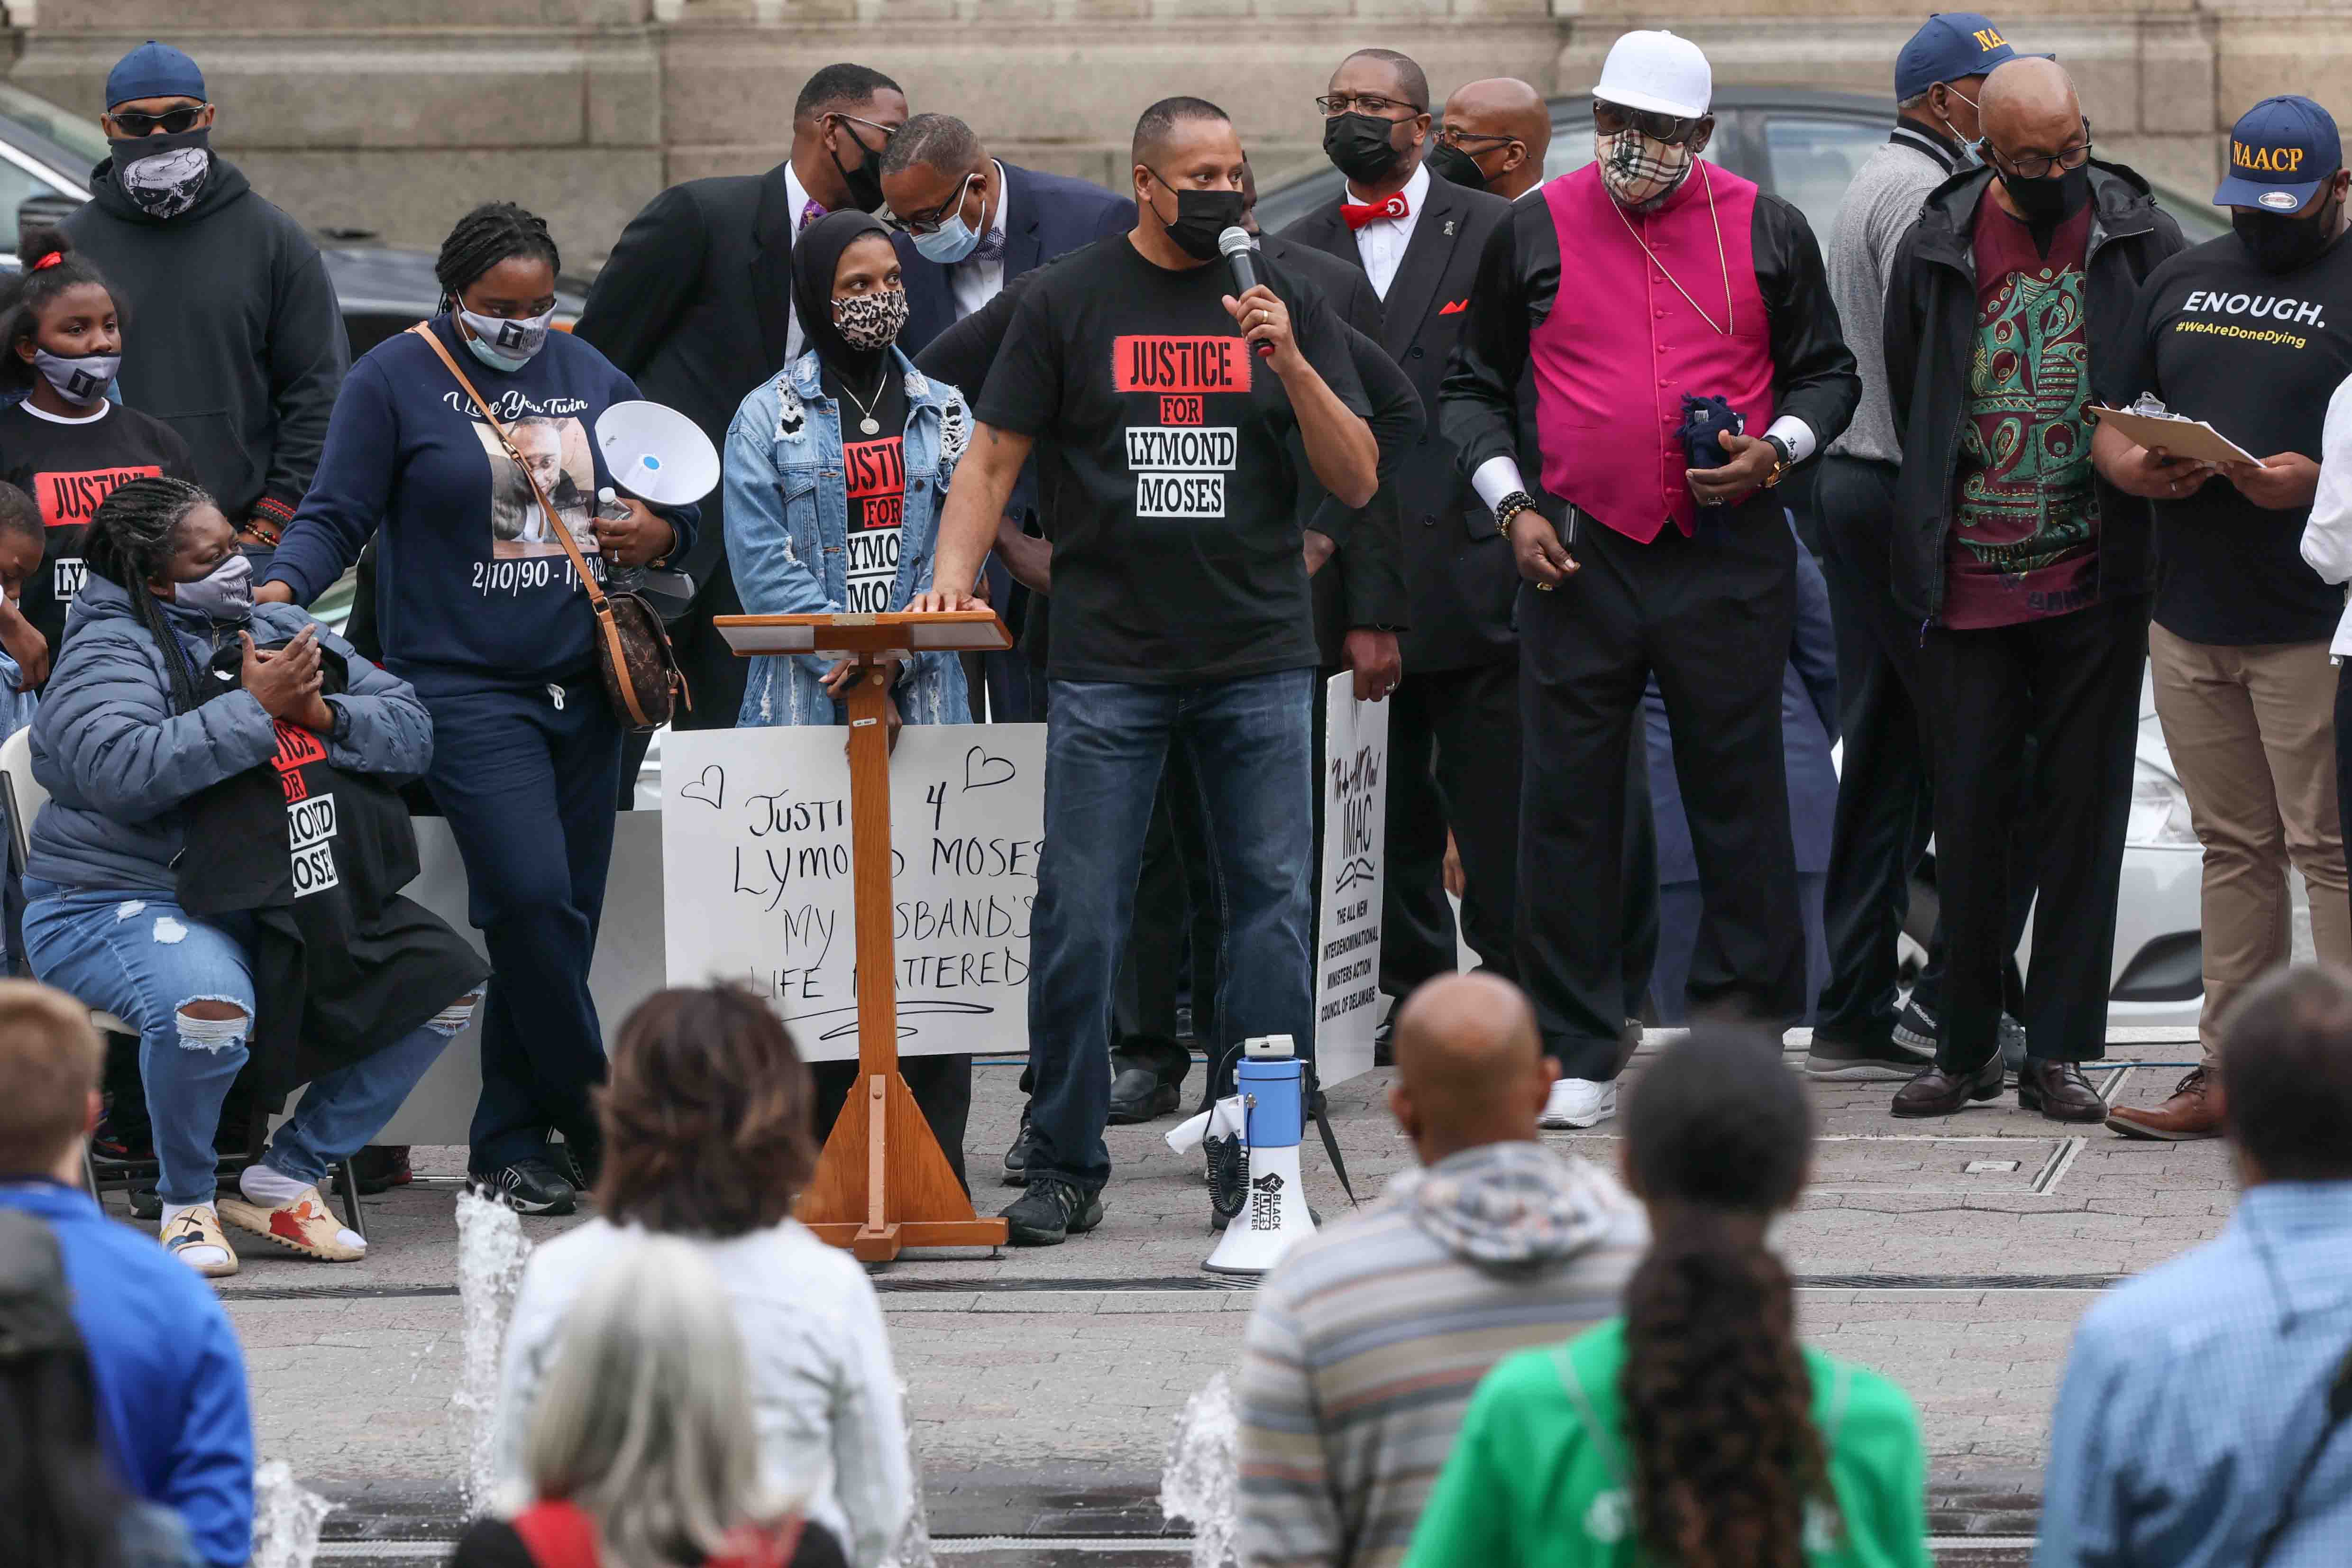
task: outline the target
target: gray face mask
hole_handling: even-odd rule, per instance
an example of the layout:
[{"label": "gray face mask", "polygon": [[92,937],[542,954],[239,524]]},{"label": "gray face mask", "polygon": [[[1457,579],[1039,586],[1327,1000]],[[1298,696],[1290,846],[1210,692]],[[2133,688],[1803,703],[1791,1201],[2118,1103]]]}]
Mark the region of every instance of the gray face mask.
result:
[{"label": "gray face mask", "polygon": [[459,307],[456,312],[471,332],[467,341],[469,350],[483,363],[507,373],[520,371],[544,346],[552,319],[553,310],[531,318],[510,319],[481,315]]},{"label": "gray face mask", "polygon": [[249,618],[253,606],[251,562],[242,553],[232,553],[205,578],[175,584],[173,605],[208,616],[216,621],[240,621]]},{"label": "gray face mask", "polygon": [[104,399],[107,388],[118,374],[121,360],[121,354],[70,357],[56,356],[36,346],[34,363],[39,374],[64,400],[79,406],[91,406]]}]

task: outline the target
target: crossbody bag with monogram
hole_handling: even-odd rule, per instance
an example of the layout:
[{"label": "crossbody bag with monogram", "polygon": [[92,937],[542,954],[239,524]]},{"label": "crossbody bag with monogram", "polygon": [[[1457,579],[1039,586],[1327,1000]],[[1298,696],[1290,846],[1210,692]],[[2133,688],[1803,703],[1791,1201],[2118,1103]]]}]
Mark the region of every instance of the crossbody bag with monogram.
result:
[{"label": "crossbody bag with monogram", "polygon": [[530,489],[552,534],[566,551],[595,616],[599,671],[611,708],[625,728],[646,731],[669,722],[679,700],[691,710],[690,695],[659,613],[645,596],[632,592],[608,593],[592,572],[570,528],[562,520],[503,426],[443,343],[422,321],[408,330],[423,338],[463,388]]}]

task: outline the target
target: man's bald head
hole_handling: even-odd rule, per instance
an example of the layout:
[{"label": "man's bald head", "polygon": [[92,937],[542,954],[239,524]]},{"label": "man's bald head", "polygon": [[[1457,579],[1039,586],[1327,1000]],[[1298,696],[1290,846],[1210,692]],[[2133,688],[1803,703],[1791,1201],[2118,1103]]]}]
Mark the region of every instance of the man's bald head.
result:
[{"label": "man's bald head", "polygon": [[1458,147],[1480,164],[1489,190],[1512,200],[1541,181],[1543,164],[1552,132],[1549,108],[1536,89],[1519,79],[1496,78],[1471,82],[1457,89],[1444,105],[1444,119],[1449,138],[1459,137]]},{"label": "man's bald head", "polygon": [[2084,126],[2077,91],[2068,73],[2054,60],[2018,57],[1997,67],[1987,78],[1979,107],[1982,128],[1997,150],[2010,154],[2054,154],[2080,140]]},{"label": "man's bald head", "polygon": [[1391,1091],[1391,1108],[1425,1164],[1463,1150],[1494,1142],[1531,1140],[1557,1068],[1542,1052],[1532,1008],[1515,985],[1488,974],[1444,975],[1419,987],[1399,1009],[1392,1040],[1399,1079]]}]

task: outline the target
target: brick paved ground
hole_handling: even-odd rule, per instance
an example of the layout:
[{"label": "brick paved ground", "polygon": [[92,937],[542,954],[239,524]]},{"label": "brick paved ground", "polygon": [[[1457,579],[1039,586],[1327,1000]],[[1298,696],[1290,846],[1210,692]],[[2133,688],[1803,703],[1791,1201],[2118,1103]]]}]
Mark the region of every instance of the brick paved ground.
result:
[{"label": "brick paved ground", "polygon": [[[1815,1088],[1823,1132],[1815,1188],[1776,1240],[1800,1279],[1803,1331],[1824,1349],[1888,1372],[1909,1390],[1922,1410],[1945,1529],[2028,1529],[2053,1396],[2073,1326],[2104,1277],[2137,1271],[2216,1233],[2232,1203],[2225,1153],[2220,1144],[2154,1145],[2047,1123],[2007,1100],[1935,1123],[1895,1123],[1884,1114],[1892,1086]],[[931,1497],[934,1528],[947,1534],[1121,1532],[1157,1521],[1146,1501],[1176,1414],[1192,1393],[1236,1359],[1246,1291],[1187,1289],[1210,1246],[1199,1170],[1160,1142],[1168,1123],[1112,1132],[1117,1170],[1103,1228],[1060,1248],[904,1260],[879,1276]],[[261,1449],[350,1503],[330,1528],[334,1536],[445,1531],[464,1443],[449,1397],[460,1365],[456,1299],[412,1293],[454,1282],[453,1184],[431,1180],[370,1204],[371,1258],[341,1268],[254,1253],[223,1291],[248,1352]],[[1333,1090],[1332,1116],[1360,1194],[1375,1191],[1409,1156],[1382,1110],[1383,1071]],[[992,1179],[1016,1107],[1013,1067],[981,1068],[968,1157],[989,1208],[1013,1195]],[[2195,1048],[2184,1044],[2121,1047],[2095,1082],[2126,1103],[2160,1100]],[[1328,1218],[1348,1205],[1312,1142],[1306,1160],[1312,1201]],[[1597,1160],[1616,1158],[1608,1124],[1559,1142]],[[424,1170],[454,1178],[455,1151],[419,1151]],[[568,1222],[530,1220],[526,1232],[544,1238]],[[326,1286],[335,1298],[284,1299]]]}]

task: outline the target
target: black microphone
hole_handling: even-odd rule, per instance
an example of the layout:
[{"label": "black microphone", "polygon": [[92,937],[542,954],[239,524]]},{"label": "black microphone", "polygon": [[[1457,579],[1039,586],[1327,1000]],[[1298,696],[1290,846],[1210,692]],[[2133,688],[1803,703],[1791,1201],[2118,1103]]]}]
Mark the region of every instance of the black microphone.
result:
[{"label": "black microphone", "polygon": [[[1251,236],[1238,225],[1223,229],[1218,238],[1218,248],[1228,262],[1236,299],[1259,284],[1254,264],[1254,247]],[[1261,341],[1255,346],[1260,356],[1270,356],[1274,350],[1270,343]]]}]

